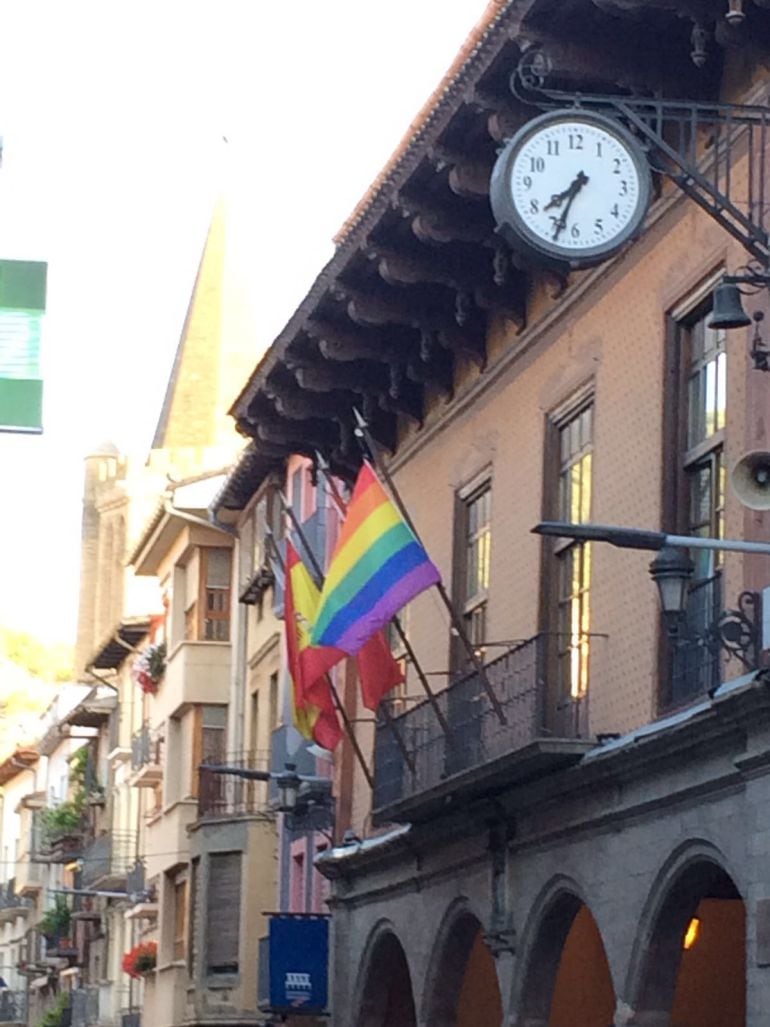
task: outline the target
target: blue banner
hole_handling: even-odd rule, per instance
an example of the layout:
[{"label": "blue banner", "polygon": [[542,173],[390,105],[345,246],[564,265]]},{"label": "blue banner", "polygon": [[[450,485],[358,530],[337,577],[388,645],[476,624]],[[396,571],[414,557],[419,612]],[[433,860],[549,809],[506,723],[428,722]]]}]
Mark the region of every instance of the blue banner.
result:
[{"label": "blue banner", "polygon": [[269,957],[270,1009],[277,1012],[319,1014],[327,1008],[328,997],[329,918],[325,916],[287,914],[271,916],[269,928]]}]

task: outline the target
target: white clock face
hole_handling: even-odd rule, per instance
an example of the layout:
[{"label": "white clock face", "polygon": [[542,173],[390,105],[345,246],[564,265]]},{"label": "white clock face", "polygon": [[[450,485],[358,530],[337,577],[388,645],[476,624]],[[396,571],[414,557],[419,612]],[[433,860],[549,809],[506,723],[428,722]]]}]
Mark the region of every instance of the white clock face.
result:
[{"label": "white clock face", "polygon": [[594,263],[615,251],[641,224],[649,198],[649,177],[643,157],[622,130],[604,124],[601,118],[589,119],[561,115],[542,118],[542,123],[525,129],[502,155],[502,172],[497,174],[497,192],[505,195],[504,208],[513,208],[501,217],[512,226],[515,234],[546,254],[575,263]]}]

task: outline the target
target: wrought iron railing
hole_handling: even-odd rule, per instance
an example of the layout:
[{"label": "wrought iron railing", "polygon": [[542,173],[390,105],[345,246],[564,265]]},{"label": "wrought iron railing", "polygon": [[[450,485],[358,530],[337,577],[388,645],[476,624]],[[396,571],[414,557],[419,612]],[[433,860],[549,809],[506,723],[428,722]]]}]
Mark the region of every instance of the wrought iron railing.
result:
[{"label": "wrought iron railing", "polygon": [[239,753],[199,767],[198,814],[200,818],[223,818],[245,816],[272,816],[269,802],[268,781],[251,780],[235,775],[219,773],[212,769],[216,765],[225,765],[234,769],[270,771],[269,758],[266,753]]},{"label": "wrought iron railing", "polygon": [[[546,724],[546,670],[550,640],[548,635],[541,634],[515,646],[485,666],[487,680],[501,707],[505,723],[498,716],[476,671],[468,674],[435,695],[435,702],[448,727],[448,734],[443,728],[433,704],[427,700],[394,718],[392,726],[383,721],[376,727],[374,809],[380,809],[428,791],[455,776],[482,766],[523,748],[537,739],[555,735],[561,738],[583,737],[587,732],[587,697],[566,697],[552,703],[558,711],[558,722],[552,726]],[[413,764],[413,771],[407,764],[395,733],[397,732]]]},{"label": "wrought iron railing", "polygon": [[26,995],[24,991],[7,989],[3,989],[0,993],[0,1023],[26,1023]]},{"label": "wrought iron railing", "polygon": [[0,910],[23,908],[28,908],[31,904],[29,900],[17,894],[15,878],[11,878],[4,884],[0,886]]},{"label": "wrought iron railing", "polygon": [[134,734],[131,741],[132,759],[132,769],[136,771],[147,765],[162,766],[164,751],[164,736],[161,728],[151,729],[148,724],[144,723],[139,731]]},{"label": "wrought iron railing", "polygon": [[99,1023],[99,990],[97,986],[86,986],[86,987],[74,989],[71,995],[72,1027],[93,1027]]},{"label": "wrought iron railing", "polygon": [[138,1011],[129,1011],[121,1014],[121,1027],[141,1027],[141,1013]]},{"label": "wrought iron railing", "polygon": [[82,859],[81,884],[83,888],[93,887],[97,882],[109,879],[122,879],[127,877],[136,861],[136,835],[129,832],[122,833],[114,832],[99,837],[90,842],[83,850]]}]

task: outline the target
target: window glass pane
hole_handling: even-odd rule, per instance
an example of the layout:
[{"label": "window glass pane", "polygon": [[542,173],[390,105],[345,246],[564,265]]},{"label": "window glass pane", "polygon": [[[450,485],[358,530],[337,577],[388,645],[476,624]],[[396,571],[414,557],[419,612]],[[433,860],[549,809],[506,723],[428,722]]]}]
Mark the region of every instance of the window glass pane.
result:
[{"label": "window glass pane", "polygon": [[210,588],[229,588],[231,564],[231,550],[222,548],[212,548],[207,550],[207,564],[206,585]]},{"label": "window glass pane", "polygon": [[[587,693],[590,637],[590,614],[589,593],[591,569],[590,546],[575,543],[559,553],[557,649],[561,694],[574,700],[582,699]],[[590,521],[591,501],[593,408],[589,404],[559,428],[559,450],[561,462],[558,486],[559,515],[561,519],[576,523]]]}]

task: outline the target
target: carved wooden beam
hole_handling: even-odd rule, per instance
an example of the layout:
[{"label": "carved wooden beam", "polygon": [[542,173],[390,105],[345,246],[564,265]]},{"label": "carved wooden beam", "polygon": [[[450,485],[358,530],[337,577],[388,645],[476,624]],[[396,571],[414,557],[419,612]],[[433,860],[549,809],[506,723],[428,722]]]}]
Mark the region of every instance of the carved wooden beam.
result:
[{"label": "carved wooden beam", "polygon": [[355,328],[314,318],[305,325],[306,332],[317,340],[320,352],[326,360],[346,362],[359,359],[388,362],[402,358],[413,343],[413,335],[409,329],[404,331]]},{"label": "carved wooden beam", "polygon": [[429,158],[438,170],[448,169],[448,184],[452,192],[460,198],[475,200],[486,200],[489,193],[489,181],[494,160],[473,160],[461,153],[453,152],[444,146],[438,145],[431,149]]},{"label": "carved wooden beam", "polygon": [[494,237],[494,229],[490,211],[480,205],[476,213],[451,213],[437,204],[400,195],[393,201],[405,217],[411,218],[413,233],[420,242],[432,246],[440,246],[455,242],[469,242],[479,244],[491,244]]},{"label": "carved wooden beam", "polygon": [[435,291],[431,293],[426,289],[392,289],[379,294],[372,291],[362,291],[337,282],[334,287],[335,294],[347,301],[347,314],[353,322],[362,326],[405,325],[413,327],[438,327],[452,322],[452,311],[450,306],[454,297],[448,290],[442,295]]}]

